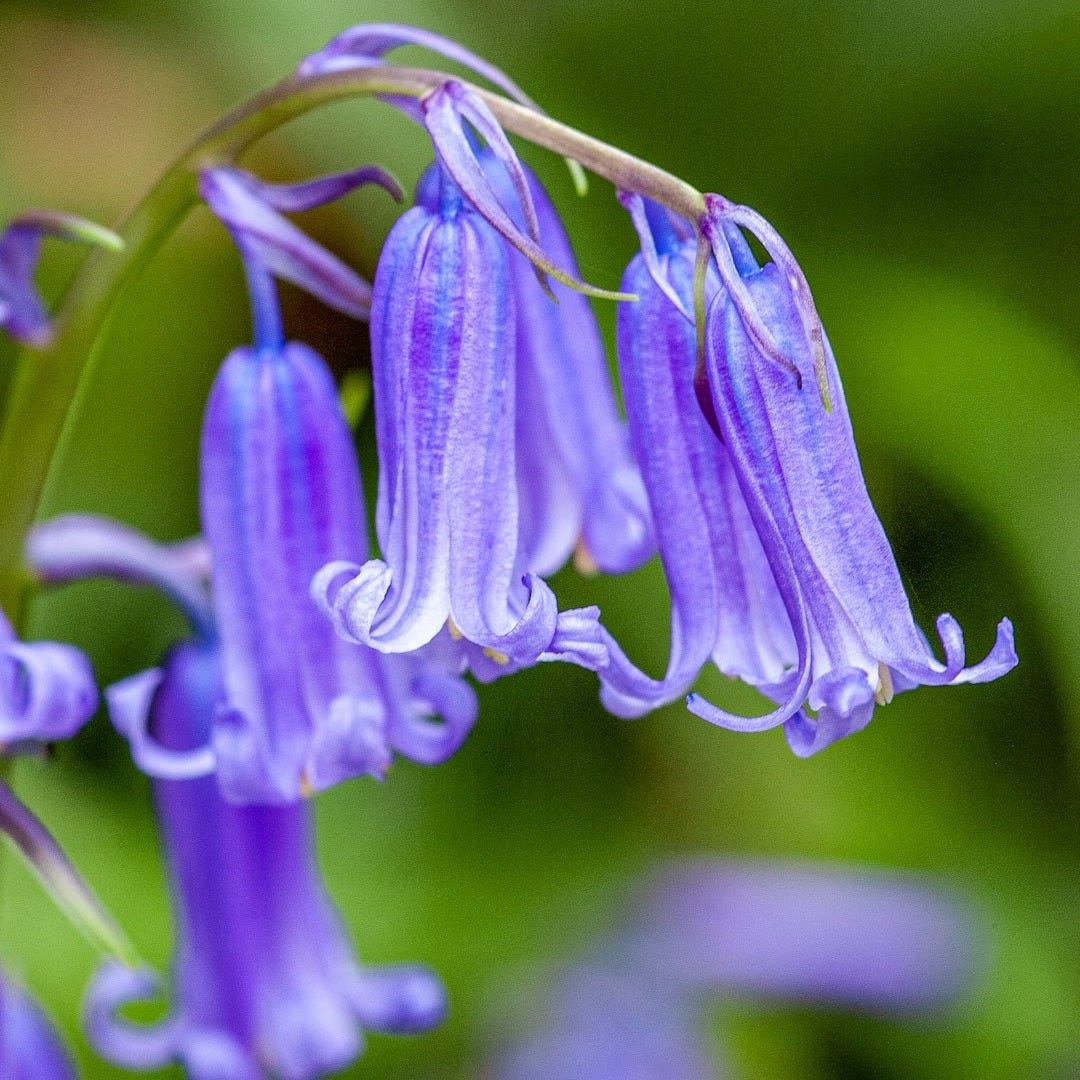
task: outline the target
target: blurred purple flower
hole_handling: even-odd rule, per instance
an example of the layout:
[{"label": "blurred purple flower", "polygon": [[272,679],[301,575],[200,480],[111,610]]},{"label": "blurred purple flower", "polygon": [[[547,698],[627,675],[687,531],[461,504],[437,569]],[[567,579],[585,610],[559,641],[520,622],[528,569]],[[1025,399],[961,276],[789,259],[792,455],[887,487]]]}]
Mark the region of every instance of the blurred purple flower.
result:
[{"label": "blurred purple flower", "polygon": [[0,1076],[5,1080],[75,1080],[75,1069],[68,1054],[51,1025],[40,1009],[27,993],[0,970]]},{"label": "blurred purple flower", "polygon": [[[116,1014],[127,1003],[156,995],[156,980],[150,972],[108,963],[99,970],[87,994],[87,1034],[102,1056],[126,1069],[151,1069],[179,1061],[193,1080],[311,1080],[348,1065],[363,1049],[359,1027],[402,1033],[423,1031],[440,1022],[445,1012],[445,996],[436,975],[421,967],[366,969],[356,966],[337,915],[319,880],[313,850],[308,806],[235,806],[223,800],[212,778],[154,782],[170,875],[178,937],[169,1016],[152,1026],[133,1025]],[[183,753],[206,743],[221,690],[218,650],[214,642],[196,641],[180,644],[169,656],[151,707],[152,736],[163,746]]]},{"label": "blurred purple flower", "polygon": [[516,449],[515,299],[504,242],[470,205],[452,179],[442,171],[435,196],[429,179],[424,201],[400,218],[384,245],[376,276],[371,317],[376,433],[380,462],[376,524],[383,557],[363,564],[340,562],[325,567],[314,589],[344,637],[387,652],[408,652],[426,645],[447,628],[470,647],[474,670],[484,678],[543,660],[564,659],[595,668],[606,660],[594,608],[559,613],[552,590],[527,566],[522,540]]},{"label": "blurred purple flower", "polygon": [[122,242],[115,234],[87,220],[65,213],[45,211],[30,211],[12,220],[0,234],[0,328],[22,344],[39,348],[45,347],[51,339],[52,329],[48,314],[34,283],[34,276],[40,253],[41,240],[45,236],[82,241],[115,250],[122,248]]},{"label": "blurred purple flower", "polygon": [[708,1080],[719,1075],[710,1048],[702,1037],[703,1008],[710,996],[822,1003],[898,1016],[940,1008],[957,997],[970,981],[976,959],[971,929],[959,904],[915,878],[812,865],[744,864],[702,860],[675,865],[655,875],[621,934],[600,943],[592,958],[567,970],[555,986],[543,1025],[500,1057],[491,1073],[496,1080],[668,1080]]},{"label": "blurred purple flower", "polygon": [[541,1012],[539,1027],[509,1047],[483,1075],[494,1080],[716,1080],[718,1075],[710,1049],[701,1035],[697,1006],[673,994],[659,994],[648,979],[630,977],[627,973],[585,963],[572,968],[559,979],[550,996],[550,1009]]},{"label": "blurred purple flower", "polygon": [[0,754],[10,754],[33,749],[43,743],[70,737],[88,720],[97,707],[98,695],[93,673],[86,655],[73,646],[51,642],[23,642],[18,639],[7,617],[0,610]]}]

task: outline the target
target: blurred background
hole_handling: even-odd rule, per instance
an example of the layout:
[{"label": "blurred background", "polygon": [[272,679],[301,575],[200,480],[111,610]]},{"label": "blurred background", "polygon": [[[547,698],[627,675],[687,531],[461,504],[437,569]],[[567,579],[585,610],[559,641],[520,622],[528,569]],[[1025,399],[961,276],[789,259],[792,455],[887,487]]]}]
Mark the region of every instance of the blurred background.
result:
[{"label": "blurred background", "polygon": [[[1080,13],[1074,0],[821,0],[552,1],[509,8],[486,0],[247,0],[3,2],[0,12],[0,221],[28,205],[55,206],[114,223],[199,130],[353,22],[405,20],[451,35],[504,68],[555,116],[766,214],[802,261],[839,361],[867,478],[923,627],[948,610],[964,625],[971,658],[986,653],[1001,615],[1014,619],[1021,665],[1000,683],[902,694],[862,733],[805,762],[791,756],[779,731],[753,737],[715,730],[676,705],[632,724],[600,710],[592,675],[548,666],[481,690],[482,717],[462,752],[435,771],[399,762],[386,783],[352,782],[317,799],[321,861],[361,957],[372,962],[425,960],[446,978],[453,1014],[440,1031],[414,1040],[376,1036],[348,1076],[461,1079],[481,1076],[492,1049],[526,1033],[548,973],[609,934],[641,876],[677,854],[783,858],[912,870],[964,900],[983,943],[978,975],[948,1011],[906,1019],[761,999],[707,1010],[702,1035],[743,1078],[1080,1077],[1080,483]],[[118,310],[49,495],[49,510],[108,512],[165,540],[197,531],[196,460],[200,412],[217,363],[248,334],[240,269],[223,232],[201,211],[186,223]],[[47,762],[20,762],[15,787],[47,821],[150,960],[167,966],[171,933],[148,787],[102,717]],[[96,957],[6,851],[0,869],[0,957],[47,1004],[91,1080],[126,1075],[96,1060],[78,1034],[78,1000]],[[378,159],[410,186],[431,154],[420,134],[380,103],[337,104],[269,139],[245,163],[278,180]],[[41,600],[32,632],[85,646],[105,683],[155,663],[180,626],[162,601],[116,587],[86,584]],[[552,581],[564,606],[596,601],[635,659],[659,672],[667,656],[667,594],[655,563],[625,580],[581,580],[568,570]],[[558,160],[524,148],[562,210],[587,280],[614,287],[636,246],[632,231],[604,182],[579,200]],[[305,220],[320,239],[369,274],[394,211],[384,196],[368,190]],[[363,329],[290,292],[285,297],[291,333],[319,347],[340,373],[368,361]],[[42,284],[56,296],[79,254],[49,246]],[[755,708],[754,696],[707,673],[698,689],[731,707]],[[370,496],[375,476],[369,416],[358,432]],[[610,338],[615,311],[596,308]]]}]

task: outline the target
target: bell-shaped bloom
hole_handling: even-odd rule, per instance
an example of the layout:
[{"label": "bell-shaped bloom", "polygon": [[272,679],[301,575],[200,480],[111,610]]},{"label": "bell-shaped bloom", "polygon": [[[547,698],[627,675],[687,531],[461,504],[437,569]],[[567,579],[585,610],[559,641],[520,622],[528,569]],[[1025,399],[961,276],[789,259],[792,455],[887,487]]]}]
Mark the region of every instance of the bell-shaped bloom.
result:
[{"label": "bell-shaped bloom", "polygon": [[75,1080],[76,1074],[70,1058],[49,1021],[28,994],[0,970],[0,1075],[6,1080]]},{"label": "bell-shaped bloom", "polygon": [[86,722],[96,709],[98,696],[93,673],[86,655],[73,646],[51,642],[23,642],[18,639],[8,618],[0,610],[0,753],[16,753],[44,743],[70,737]]},{"label": "bell-shaped bloom", "polygon": [[376,274],[371,317],[374,406],[380,467],[376,525],[383,558],[359,565],[340,562],[326,567],[314,588],[344,636],[386,652],[410,652],[428,644],[449,625],[450,632],[504,670],[551,659],[564,659],[594,667],[605,661],[594,608],[559,614],[552,590],[526,565],[522,539],[515,423],[517,389],[515,299],[504,241],[467,202],[453,181],[443,173],[435,206],[420,204],[401,217],[386,241]]},{"label": "bell-shaped bloom", "polygon": [[[588,298],[556,281],[545,291],[528,259],[515,250],[509,254],[509,271],[515,306],[516,387],[515,423],[521,541],[525,567],[543,576],[561,568],[573,551],[580,566],[609,573],[625,572],[643,563],[655,550],[648,501],[630,449],[626,428],[619,418],[599,327]],[[549,196],[533,173],[522,165],[536,211],[540,242],[553,261],[576,276],[578,269],[568,235]],[[502,203],[511,209],[519,228],[526,228],[508,170],[489,147],[476,150],[484,172]],[[439,167],[433,165],[420,181],[416,200],[434,211],[438,201]]]},{"label": "bell-shaped bloom", "polygon": [[[356,965],[339,919],[319,879],[312,844],[312,823],[307,805],[239,806],[224,801],[213,778],[155,781],[155,794],[169,870],[177,938],[167,1016],[153,1025],[142,1027],[117,1016],[124,1004],[156,995],[154,975],[109,963],[98,972],[87,994],[86,1021],[89,1039],[105,1058],[126,1069],[154,1069],[178,1061],[192,1080],[312,1080],[347,1066],[362,1050],[361,1028],[404,1033],[423,1031],[440,1022],[445,1012],[445,995],[437,978],[423,967],[365,969]],[[197,640],[179,645],[168,658],[152,706],[151,729],[160,745],[181,753],[206,742],[221,692],[218,652],[214,641]]]},{"label": "bell-shaped bloom", "polygon": [[359,472],[352,441],[331,376],[321,358],[300,343],[289,343],[280,348],[240,348],[229,355],[214,384],[204,420],[200,483],[204,534],[212,562],[214,607],[224,656],[224,702],[214,718],[212,741],[223,791],[241,801],[287,801],[358,774],[384,775],[394,750],[426,765],[443,761],[458,748],[476,718],[476,697],[465,683],[419,656],[384,657],[368,647],[343,640],[309,595],[312,577],[329,560],[363,561],[367,554]]},{"label": "bell-shaped bloom", "polygon": [[34,275],[39,258],[42,237],[49,236],[70,240],[78,240],[115,250],[122,246],[121,240],[112,232],[74,215],[56,212],[32,211],[13,219],[0,234],[0,328],[20,343],[40,348],[47,345],[52,335],[52,327],[44,304],[34,284]]},{"label": "bell-shaped bloom", "polygon": [[956,897],[919,876],[825,864],[712,860],[704,858],[675,863],[656,872],[635,905],[636,919],[615,953],[623,965],[655,972],[657,980],[689,993],[709,992],[731,998],[770,998],[827,1003],[870,1011],[901,1013],[930,1009],[956,999],[971,982],[981,960],[970,912]]},{"label": "bell-shaped bloom", "polygon": [[[361,315],[366,308],[368,287],[281,216],[279,211],[308,208],[368,180],[387,182],[379,170],[365,170],[278,189],[230,169],[214,169],[202,176],[201,187],[212,208],[230,229],[243,256],[251,292],[256,332],[256,345],[233,350],[214,382],[204,419],[200,487],[204,535],[211,563],[214,616],[223,654],[223,696],[210,732],[209,753],[225,795],[238,801],[288,802],[359,773],[383,776],[395,751],[427,764],[439,763],[456,751],[476,718],[475,696],[463,681],[419,657],[386,658],[339,637],[309,595],[312,576],[329,560],[364,561],[368,552],[357,457],[334,383],[322,359],[304,345],[284,342],[272,275],[285,276],[346,311]],[[147,674],[113,692],[113,711],[149,763],[152,741],[144,732],[159,675]],[[168,754],[154,754],[160,776],[195,774],[190,755],[173,756],[178,772],[170,772]]]},{"label": "bell-shaped bloom", "polygon": [[[780,705],[771,714],[750,720],[725,713],[694,695],[688,703],[693,712],[722,726],[749,731],[782,723],[792,749],[803,757],[867,725],[876,704],[889,701],[894,691],[921,684],[939,685],[994,680],[1017,663],[1011,623],[1002,619],[994,646],[982,662],[966,668],[962,633],[955,619],[946,614],[936,621],[946,658],[938,661],[915,623],[890,546],[866,492],[836,365],[797,265],[775,232],[752,212],[712,196],[702,226],[710,239],[724,286],[710,304],[706,328],[706,365],[714,417],[788,617],[775,625],[775,641],[795,642],[786,679],[768,692]],[[777,260],[758,269],[733,226],[751,228]]]},{"label": "bell-shaped bloom", "polygon": [[568,969],[551,989],[547,1006],[528,1025],[528,1034],[516,1040],[482,1074],[496,1080],[710,1080],[720,1077],[700,1029],[699,1005],[673,993],[660,994],[646,972],[633,974],[583,962]]},{"label": "bell-shaped bloom", "polygon": [[[634,717],[684,695],[710,659],[726,674],[767,690],[783,681],[794,658],[794,643],[785,611],[724,446],[707,421],[695,394],[696,335],[691,317],[696,246],[692,230],[655,204],[632,206],[643,234],[643,251],[628,265],[622,287],[639,295],[638,303],[619,305],[617,327],[619,367],[633,447],[641,467],[653,513],[662,563],[671,594],[671,647],[665,677],[653,680],[636,669],[610,640],[611,665],[601,674],[604,706],[621,716]],[[710,297],[720,288],[713,274],[705,282]]]}]

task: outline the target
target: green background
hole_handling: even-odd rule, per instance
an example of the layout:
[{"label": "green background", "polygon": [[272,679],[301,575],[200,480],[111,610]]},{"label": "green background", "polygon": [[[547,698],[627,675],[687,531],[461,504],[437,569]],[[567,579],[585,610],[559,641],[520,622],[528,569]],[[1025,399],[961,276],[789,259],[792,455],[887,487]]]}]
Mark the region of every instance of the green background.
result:
[{"label": "green background", "polygon": [[[868,482],[924,628],[944,609],[960,618],[973,658],[989,649],[997,619],[1012,616],[1022,664],[998,684],[902,694],[863,733],[806,762],[792,757],[779,732],[747,737],[713,729],[675,706],[628,724],[599,709],[593,676],[547,666],[481,690],[482,718],[461,753],[436,771],[398,763],[386,785],[355,781],[317,799],[320,851],[331,889],[366,961],[427,960],[446,977],[454,1012],[440,1032],[407,1041],[376,1036],[349,1076],[477,1077],[490,1044],[514,1036],[518,1000],[553,961],[570,958],[611,925],[636,877],[672,852],[783,856],[925,870],[971,899],[987,942],[983,976],[948,1014],[914,1023],[766,1003],[725,1012],[726,1056],[742,1077],[1067,1077],[1080,1073],[1080,841],[1077,780],[1080,749],[1080,157],[1080,17],[1074,0],[669,2],[441,3],[265,0],[75,3],[0,6],[0,220],[29,205],[51,205],[114,222],[202,127],[353,21],[406,20],[452,35],[506,69],[555,116],[762,212],[783,232],[807,272],[841,367]],[[108,512],[166,539],[197,530],[196,459],[200,410],[217,362],[248,333],[238,266],[221,229],[197,213],[124,301],[64,449],[48,509]],[[103,717],[46,762],[19,763],[15,787],[51,825],[150,961],[167,965],[170,929],[148,789]],[[90,1079],[127,1075],[96,1060],[77,1034],[78,999],[96,958],[9,854],[0,866],[0,955],[50,1007]],[[263,144],[249,162],[276,179],[378,159],[411,185],[430,153],[419,133],[380,104],[349,102],[302,121]],[[40,601],[32,632],[83,644],[105,683],[154,663],[179,626],[162,601],[117,587],[85,584]],[[557,160],[525,149],[562,209],[587,279],[613,287],[636,242],[604,182],[579,200]],[[563,605],[597,600],[633,655],[658,672],[665,662],[667,598],[657,565],[622,580],[553,579]],[[392,215],[385,196],[366,191],[306,221],[331,248],[369,273]],[[364,330],[289,292],[288,324],[343,370],[366,359]],[[50,246],[41,281],[55,295],[78,255]],[[733,706],[755,702],[711,673],[698,688]],[[369,490],[375,477],[369,417],[360,432]],[[613,308],[597,306],[609,333]]]}]

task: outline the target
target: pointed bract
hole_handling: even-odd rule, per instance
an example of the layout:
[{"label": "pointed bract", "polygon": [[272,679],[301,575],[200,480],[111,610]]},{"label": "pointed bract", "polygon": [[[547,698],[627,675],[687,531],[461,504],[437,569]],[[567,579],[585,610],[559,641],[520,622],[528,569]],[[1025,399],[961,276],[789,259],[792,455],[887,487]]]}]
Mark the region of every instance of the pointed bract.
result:
[{"label": "pointed bract", "polygon": [[47,311],[34,283],[34,276],[40,253],[41,239],[46,236],[83,242],[117,251],[124,245],[116,234],[76,215],[49,211],[30,211],[12,220],[0,234],[0,328],[21,344],[39,348],[46,346],[52,338],[52,328]]},{"label": "pointed bract", "polygon": [[14,794],[5,782],[0,779],[0,833],[6,836],[16,848],[54,901],[77,928],[97,947],[112,953],[127,963],[136,962],[137,955],[118,925],[42,822]]},{"label": "pointed bract", "polygon": [[198,189],[210,208],[229,229],[245,256],[276,277],[290,281],[333,308],[358,318],[366,318],[370,305],[370,286],[357,274],[282,215],[282,211],[306,210],[337,198],[363,183],[376,183],[397,196],[401,192],[386,172],[373,166],[295,185],[268,185],[241,169],[222,166],[202,171]]}]

